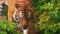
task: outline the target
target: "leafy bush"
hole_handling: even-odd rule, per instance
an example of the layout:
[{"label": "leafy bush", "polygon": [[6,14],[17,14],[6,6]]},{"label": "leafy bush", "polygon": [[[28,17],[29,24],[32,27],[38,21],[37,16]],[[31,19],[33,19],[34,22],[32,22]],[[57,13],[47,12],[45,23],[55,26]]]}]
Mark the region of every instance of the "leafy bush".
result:
[{"label": "leafy bush", "polygon": [[3,8],[3,10],[2,14],[5,16],[7,16],[8,12],[7,14],[8,10],[8,6],[6,4]]},{"label": "leafy bush", "polygon": [[21,33],[16,30],[17,28],[17,27],[16,23],[11,23],[6,20],[2,20],[4,21],[0,20],[0,33],[3,34],[19,34]]},{"label": "leafy bush", "polygon": [[[38,30],[38,34],[56,34],[60,34],[59,31],[60,33],[60,0],[33,0],[33,3],[34,9],[37,15],[39,15],[39,20],[40,18],[39,22],[36,23],[36,26]],[[41,33],[39,33],[39,32],[40,32]]]}]

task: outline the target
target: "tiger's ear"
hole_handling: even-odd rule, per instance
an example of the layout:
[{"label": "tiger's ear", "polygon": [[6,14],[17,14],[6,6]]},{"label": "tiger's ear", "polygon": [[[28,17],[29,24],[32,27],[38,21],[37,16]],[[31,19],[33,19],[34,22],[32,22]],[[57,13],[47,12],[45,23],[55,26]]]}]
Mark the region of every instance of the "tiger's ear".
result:
[{"label": "tiger's ear", "polygon": [[15,4],[15,6],[17,9],[21,6],[19,4]]}]

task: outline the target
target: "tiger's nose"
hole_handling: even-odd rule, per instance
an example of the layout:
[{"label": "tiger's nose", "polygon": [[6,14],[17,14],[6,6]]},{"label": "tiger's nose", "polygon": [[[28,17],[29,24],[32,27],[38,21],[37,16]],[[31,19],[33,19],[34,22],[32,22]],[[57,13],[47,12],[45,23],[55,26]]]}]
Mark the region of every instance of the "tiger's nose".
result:
[{"label": "tiger's nose", "polygon": [[28,25],[24,25],[23,28],[23,29],[27,29],[28,27]]}]

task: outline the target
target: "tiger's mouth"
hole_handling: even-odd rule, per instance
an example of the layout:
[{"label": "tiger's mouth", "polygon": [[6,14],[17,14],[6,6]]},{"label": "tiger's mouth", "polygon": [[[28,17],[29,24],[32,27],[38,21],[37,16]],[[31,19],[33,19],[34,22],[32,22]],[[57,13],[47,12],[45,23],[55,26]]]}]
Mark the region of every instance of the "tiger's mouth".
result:
[{"label": "tiger's mouth", "polygon": [[[25,29],[21,27],[20,26],[18,27],[20,31],[20,32],[23,32],[23,34],[27,34],[28,29]],[[20,28],[19,27],[20,27]]]},{"label": "tiger's mouth", "polygon": [[[24,24],[24,25],[20,22],[21,23],[17,23],[17,30],[18,28],[20,32],[24,32],[22,31],[28,29],[29,25],[27,24],[28,25]],[[26,22],[25,21],[25,23],[26,23]]]}]

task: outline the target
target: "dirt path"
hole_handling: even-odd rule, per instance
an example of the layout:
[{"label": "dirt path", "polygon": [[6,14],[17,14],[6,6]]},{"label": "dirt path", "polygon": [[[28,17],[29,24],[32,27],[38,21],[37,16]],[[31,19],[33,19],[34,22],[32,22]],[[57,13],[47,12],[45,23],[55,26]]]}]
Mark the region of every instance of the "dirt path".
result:
[{"label": "dirt path", "polygon": [[6,16],[0,16],[0,20],[2,20],[6,18]]}]

